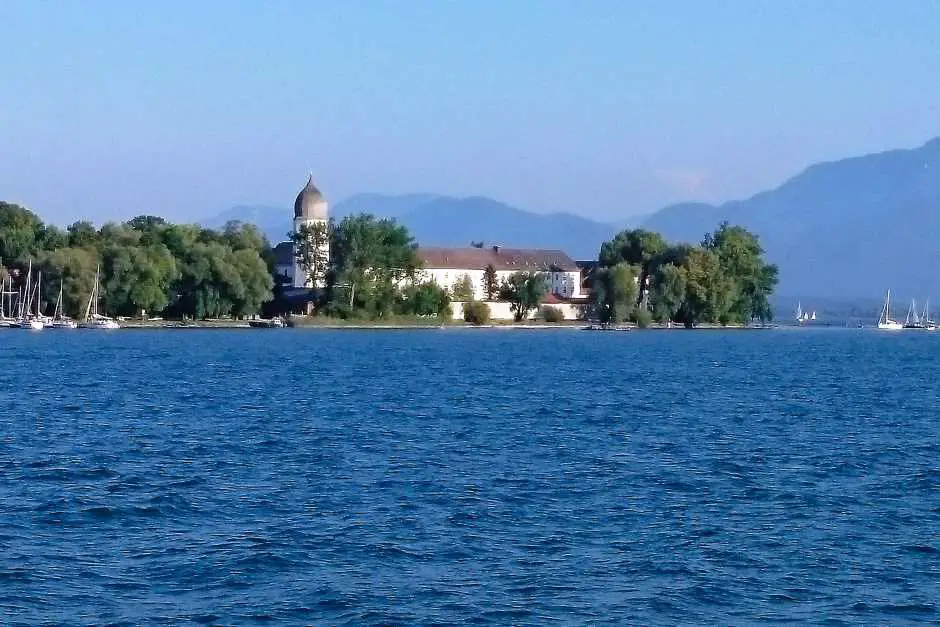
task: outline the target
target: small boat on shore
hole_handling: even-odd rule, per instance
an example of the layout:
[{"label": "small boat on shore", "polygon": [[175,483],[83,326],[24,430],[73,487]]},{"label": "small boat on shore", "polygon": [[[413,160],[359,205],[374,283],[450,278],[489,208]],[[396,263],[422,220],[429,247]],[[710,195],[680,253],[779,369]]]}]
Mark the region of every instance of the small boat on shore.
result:
[{"label": "small boat on shore", "polygon": [[268,319],[252,319],[248,321],[249,327],[254,328],[283,328],[285,325],[282,319],[278,317],[274,318]]}]

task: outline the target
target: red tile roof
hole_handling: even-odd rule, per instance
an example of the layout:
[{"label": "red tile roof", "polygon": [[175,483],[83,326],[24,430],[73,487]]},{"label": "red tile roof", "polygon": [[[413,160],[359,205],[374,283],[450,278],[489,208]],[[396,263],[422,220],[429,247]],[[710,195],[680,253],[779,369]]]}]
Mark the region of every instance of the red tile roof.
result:
[{"label": "red tile roof", "polygon": [[459,248],[419,247],[416,253],[426,268],[443,268],[484,270],[489,264],[499,271],[550,271],[579,272],[578,265],[564,251],[545,249],[517,249],[497,247],[477,248]]}]

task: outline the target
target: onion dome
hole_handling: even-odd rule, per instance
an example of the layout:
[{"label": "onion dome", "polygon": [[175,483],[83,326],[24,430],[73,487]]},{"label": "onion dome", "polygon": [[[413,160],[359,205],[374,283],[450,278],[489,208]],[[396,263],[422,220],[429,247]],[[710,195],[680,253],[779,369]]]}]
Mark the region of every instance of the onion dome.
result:
[{"label": "onion dome", "polygon": [[296,198],[294,205],[294,214],[295,218],[302,218],[318,220],[328,220],[328,206],[320,191],[315,185],[311,174],[305,186],[299,193]]}]

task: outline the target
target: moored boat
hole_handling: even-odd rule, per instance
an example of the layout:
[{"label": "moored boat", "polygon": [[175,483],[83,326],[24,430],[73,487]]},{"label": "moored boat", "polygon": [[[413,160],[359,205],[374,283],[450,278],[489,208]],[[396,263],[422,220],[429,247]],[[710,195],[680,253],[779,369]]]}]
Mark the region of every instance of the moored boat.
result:
[{"label": "moored boat", "polygon": [[83,329],[97,329],[102,330],[119,329],[120,325],[113,319],[107,316],[98,313],[99,285],[99,280],[100,266],[96,271],[94,285],[86,309],[85,314],[82,320],[77,326]]},{"label": "moored boat", "polygon": [[283,320],[277,316],[276,318],[266,319],[252,319],[247,322],[251,328],[282,328],[285,326]]},{"label": "moored boat", "polygon": [[890,318],[890,288],[886,293],[885,301],[878,321],[877,328],[883,330],[899,330],[903,329],[903,324]]}]

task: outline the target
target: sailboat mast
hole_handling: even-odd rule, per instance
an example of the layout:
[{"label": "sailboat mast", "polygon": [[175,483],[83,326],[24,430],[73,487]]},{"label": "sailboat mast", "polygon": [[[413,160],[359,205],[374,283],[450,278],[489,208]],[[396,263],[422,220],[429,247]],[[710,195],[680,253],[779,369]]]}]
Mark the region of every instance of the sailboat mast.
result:
[{"label": "sailboat mast", "polygon": [[[84,317],[85,321],[89,320],[89,316],[91,315],[93,303],[96,303],[97,298],[98,286],[98,282],[99,278],[98,275],[100,267],[99,265],[96,270],[95,278],[91,294],[88,301]],[[95,304],[95,313],[97,313],[97,307]]]}]

